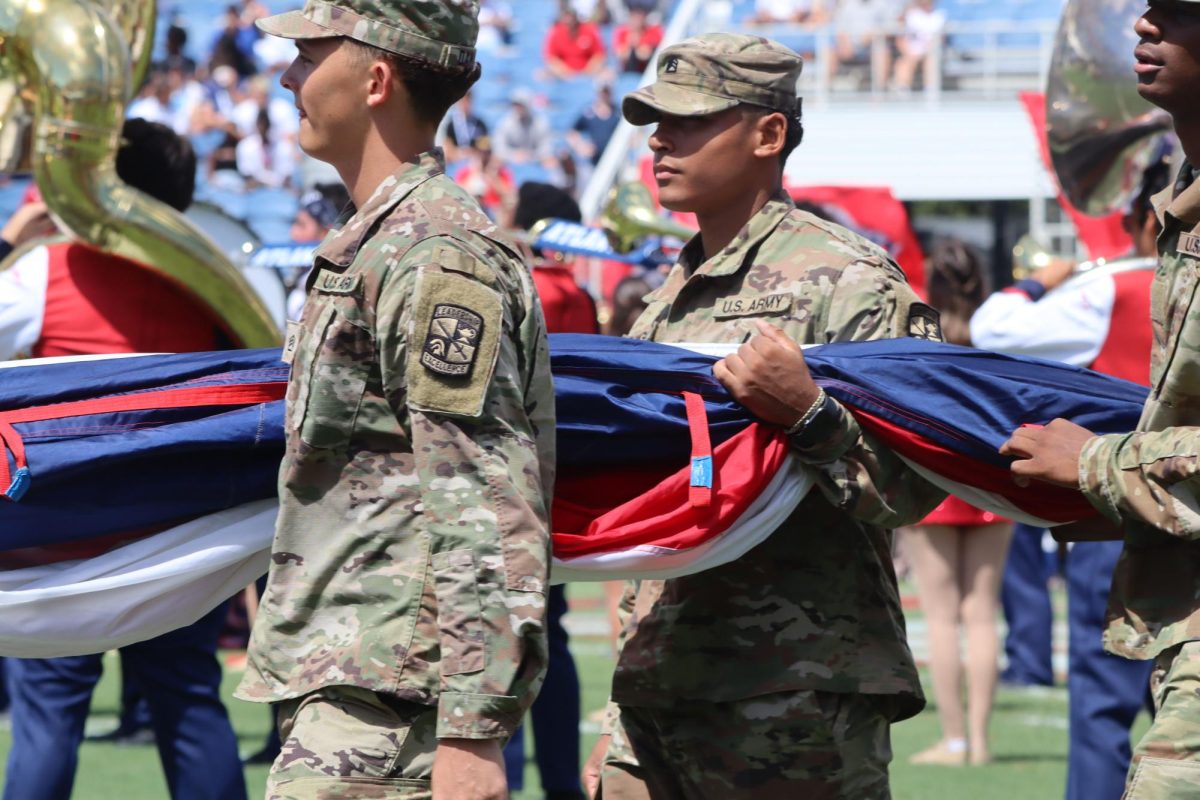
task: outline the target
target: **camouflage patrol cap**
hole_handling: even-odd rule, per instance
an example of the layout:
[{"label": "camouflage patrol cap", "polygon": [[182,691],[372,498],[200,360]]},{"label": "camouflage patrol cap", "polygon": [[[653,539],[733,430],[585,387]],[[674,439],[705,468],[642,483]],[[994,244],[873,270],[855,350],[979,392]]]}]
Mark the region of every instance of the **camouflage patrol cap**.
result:
[{"label": "camouflage patrol cap", "polygon": [[626,96],[622,105],[623,116],[634,125],[646,125],[656,122],[662,114],[681,116],[702,116],[719,112],[744,103],[790,113],[797,108],[796,86],[802,67],[802,58],[789,48],[763,37],[742,34],[710,33],[682,41],[664,49],[657,61],[657,81]]},{"label": "camouflage patrol cap", "polygon": [[256,25],[265,33],[292,39],[347,37],[390,52],[415,58],[448,70],[467,69],[475,63],[475,45],[478,33],[479,0],[307,0],[302,11],[296,10],[258,20]]}]

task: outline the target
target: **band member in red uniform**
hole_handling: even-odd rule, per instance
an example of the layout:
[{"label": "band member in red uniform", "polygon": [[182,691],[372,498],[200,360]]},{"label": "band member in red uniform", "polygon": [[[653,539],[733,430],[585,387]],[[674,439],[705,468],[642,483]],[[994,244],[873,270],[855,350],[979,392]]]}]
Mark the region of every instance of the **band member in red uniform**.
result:
[{"label": "band member in red uniform", "polygon": [[[224,343],[214,320],[178,287],[135,263],[74,243],[57,243],[32,249],[0,276],[0,357],[196,351],[218,349]],[[122,649],[122,664],[147,701],[171,797],[228,800],[247,797],[235,736],[219,693],[222,670],[216,655],[217,638],[225,621],[225,603],[192,625]],[[5,778],[4,800],[59,800],[70,796],[92,693],[102,674],[101,654],[45,659],[11,659],[12,739]],[[133,118],[125,123],[116,168],[122,181],[182,211],[191,203],[197,163],[190,145],[166,126]]]}]

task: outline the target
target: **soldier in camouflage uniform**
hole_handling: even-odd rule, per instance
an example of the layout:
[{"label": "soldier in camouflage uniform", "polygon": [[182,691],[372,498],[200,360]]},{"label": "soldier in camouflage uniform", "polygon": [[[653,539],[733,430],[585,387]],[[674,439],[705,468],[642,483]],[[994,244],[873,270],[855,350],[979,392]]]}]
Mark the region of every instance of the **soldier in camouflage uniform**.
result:
[{"label": "soldier in camouflage uniform", "polygon": [[280,510],[268,582],[252,635],[247,672],[237,694],[244,699],[278,703],[283,749],[272,768],[267,794],[273,798],[497,798],[507,796],[499,745],[515,730],[541,683],[546,659],[543,622],[549,550],[547,519],[553,479],[553,399],[543,318],[526,267],[477,204],[444,174],[443,156],[432,145],[439,120],[479,76],[474,57],[478,4],[472,0],[309,0],[304,9],[259,21],[263,31],[298,40],[299,56],[281,78],[301,110],[300,144],[306,152],[336,166],[358,209],[317,250],[302,320],[289,329],[284,354],[292,366],[287,396],[287,445],[279,482]]},{"label": "soldier in camouflage uniform", "polygon": [[1119,526],[1125,545],[1114,572],[1104,641],[1106,650],[1128,658],[1154,660],[1151,688],[1157,711],[1153,724],[1135,748],[1124,795],[1131,800],[1193,799],[1200,790],[1200,484],[1200,302],[1195,298],[1200,281],[1200,181],[1193,165],[1200,161],[1200,0],[1153,1],[1134,26],[1141,39],[1136,51],[1139,93],[1171,114],[1186,158],[1177,182],[1152,200],[1163,230],[1157,241],[1160,260],[1150,295],[1154,343],[1151,355],[1151,391],[1136,433],[1098,437],[1066,420],[1055,420],[1042,429],[1020,429],[1001,450],[1018,457],[1011,468],[1021,484],[1033,479],[1079,488],[1097,509]]},{"label": "soldier in camouflage uniform", "polygon": [[890,528],[917,521],[944,497],[871,439],[839,404],[816,388],[804,364],[799,345],[914,335],[939,339],[937,314],[919,302],[898,266],[881,249],[839,226],[796,209],[781,187],[783,163],[801,137],[799,100],[794,93],[802,59],[787,48],[759,37],[710,33],[667,48],[658,60],[658,82],[625,98],[623,115],[634,124],[658,124],[650,138],[661,201],[669,209],[696,212],[701,226],[661,288],[652,293],[630,336],[662,342],[747,343],[717,366],[714,373],[756,416],[788,429],[795,454],[816,470],[818,486],[771,538],[735,562],[686,578],[643,582],[626,593],[627,622],[613,684],[606,731],[584,774],[605,798],[854,798],[888,798],[889,724],[919,712],[924,701],[908,644],[892,565]]}]

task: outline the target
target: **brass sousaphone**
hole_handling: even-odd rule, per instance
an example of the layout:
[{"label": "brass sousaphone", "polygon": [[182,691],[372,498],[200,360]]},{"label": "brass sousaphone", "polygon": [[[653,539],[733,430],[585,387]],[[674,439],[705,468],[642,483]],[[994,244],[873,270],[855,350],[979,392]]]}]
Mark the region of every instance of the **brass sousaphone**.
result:
[{"label": "brass sousaphone", "polygon": [[1132,27],[1146,6],[1144,0],[1067,0],[1058,30],[1045,94],[1048,143],[1053,167],[1064,194],[1077,209],[1098,217],[1126,207],[1141,190],[1144,173],[1162,150],[1163,137],[1171,131],[1170,117],[1137,94],[1133,51],[1139,40]]},{"label": "brass sousaphone", "polygon": [[[1133,68],[1133,50],[1138,41],[1132,26],[1146,5],[1140,0],[1068,0],[1059,23],[1045,94],[1047,139],[1054,173],[1062,192],[1074,207],[1089,215],[1102,216],[1127,208],[1142,189],[1145,171],[1160,158],[1167,138],[1171,136],[1171,117],[1139,96]],[[1028,234],[1015,245],[1013,271],[1016,279],[1028,277],[1058,258]],[[1078,263],[1074,271],[1077,275],[1103,267],[1107,273],[1154,267],[1154,259],[1122,258],[1114,260],[1100,259]]]},{"label": "brass sousaphone", "polygon": [[0,171],[30,169],[56,223],[74,238],[98,249],[130,259],[187,289],[224,327],[233,341],[244,348],[278,345],[281,334],[266,307],[240,273],[212,241],[174,209],[124,184],[116,175],[115,160],[127,103],[147,72],[154,35],[156,5],[154,0],[0,0]]}]

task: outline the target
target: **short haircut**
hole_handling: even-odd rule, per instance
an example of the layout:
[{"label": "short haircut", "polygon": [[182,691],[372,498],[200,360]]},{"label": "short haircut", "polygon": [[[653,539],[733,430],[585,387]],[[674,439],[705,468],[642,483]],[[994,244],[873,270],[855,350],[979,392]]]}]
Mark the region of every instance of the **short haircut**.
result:
[{"label": "short haircut", "polygon": [[388,63],[404,85],[416,117],[424,123],[435,126],[439,124],[451,106],[465,96],[481,75],[481,67],[477,62],[464,69],[442,69],[422,60],[401,55],[348,38],[346,42],[352,49],[351,56],[354,61],[365,65],[380,60]]},{"label": "short haircut", "polygon": [[122,142],[116,158],[116,172],[123,182],[182,212],[191,205],[195,188],[197,158],[191,144],[168,126],[138,118],[125,120],[122,133]]},{"label": "short haircut", "polygon": [[790,113],[783,112],[787,118],[787,129],[783,148],[780,153],[781,165],[786,163],[788,159],[794,151],[801,143],[803,139],[803,129],[801,108],[798,101],[794,112]]}]

